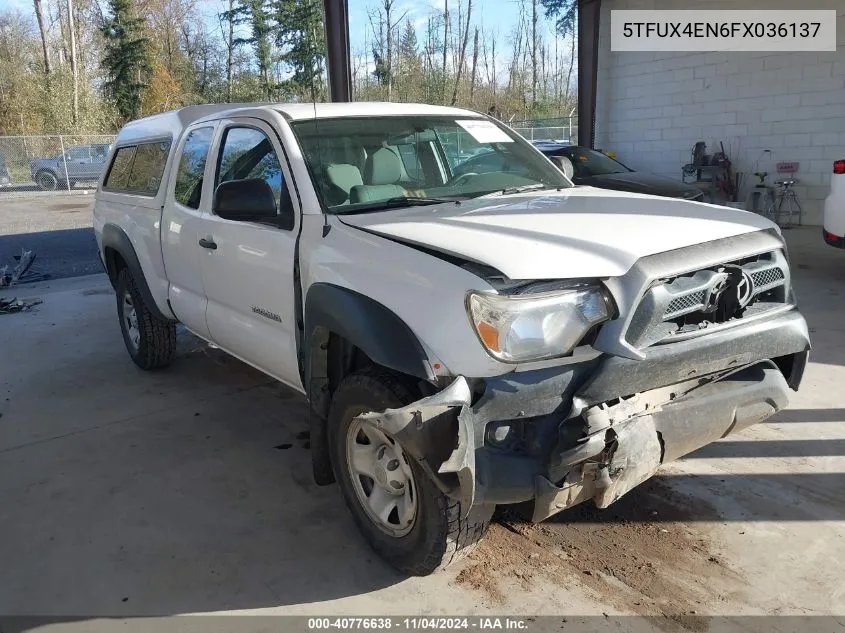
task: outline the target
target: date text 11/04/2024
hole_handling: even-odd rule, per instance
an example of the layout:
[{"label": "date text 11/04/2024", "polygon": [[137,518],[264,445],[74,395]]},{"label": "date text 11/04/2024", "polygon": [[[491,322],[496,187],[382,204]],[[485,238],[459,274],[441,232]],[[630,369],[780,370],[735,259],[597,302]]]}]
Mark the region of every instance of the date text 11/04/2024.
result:
[{"label": "date text 11/04/2024", "polygon": [[313,631],[337,629],[338,630],[383,630],[394,629],[402,631],[407,630],[528,630],[528,620],[520,618],[500,617],[373,617],[340,617],[336,618],[324,617],[322,618],[309,618],[307,626],[308,630]]}]

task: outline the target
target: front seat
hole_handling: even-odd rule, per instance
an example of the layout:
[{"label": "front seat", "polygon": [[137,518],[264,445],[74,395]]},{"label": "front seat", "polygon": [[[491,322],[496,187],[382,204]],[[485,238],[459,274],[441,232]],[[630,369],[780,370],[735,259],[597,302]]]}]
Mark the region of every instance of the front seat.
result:
[{"label": "front seat", "polygon": [[350,193],[350,202],[354,203],[390,199],[388,198],[403,196],[405,191],[402,186],[395,184],[401,177],[402,173],[400,158],[390,149],[382,147],[369,155],[365,164],[364,175],[364,184],[360,186],[352,186]]},{"label": "front seat", "polygon": [[335,163],[326,165],[325,170],[327,179],[330,186],[329,196],[331,197],[331,204],[341,204],[346,203],[349,199],[351,189],[356,186],[362,185],[363,181],[360,170],[356,166],[346,163]]}]

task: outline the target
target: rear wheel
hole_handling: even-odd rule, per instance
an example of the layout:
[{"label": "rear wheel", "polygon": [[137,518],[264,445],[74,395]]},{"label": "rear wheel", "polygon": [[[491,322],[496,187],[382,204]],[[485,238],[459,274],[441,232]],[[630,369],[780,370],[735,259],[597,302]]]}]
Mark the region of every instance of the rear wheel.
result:
[{"label": "rear wheel", "polygon": [[174,354],[176,345],[175,324],[157,318],[146,305],[129,270],[125,268],[119,272],[116,287],[117,309],[124,342],[131,358],[140,368],[147,370],[163,367],[170,363]]},{"label": "rear wheel", "polygon": [[334,394],[329,416],[329,439],[335,476],[356,522],[371,547],[389,563],[401,571],[413,575],[427,575],[465,556],[484,536],[494,508],[487,505],[468,509],[442,493],[418,464],[406,454],[401,444],[388,434],[368,423],[354,419],[362,413],[400,407],[415,400],[412,392],[401,379],[386,372],[367,370],[346,376]]}]

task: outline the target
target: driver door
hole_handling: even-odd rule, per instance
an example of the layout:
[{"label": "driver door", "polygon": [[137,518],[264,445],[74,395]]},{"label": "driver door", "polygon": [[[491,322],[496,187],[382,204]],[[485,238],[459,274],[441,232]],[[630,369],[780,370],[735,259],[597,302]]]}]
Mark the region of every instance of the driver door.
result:
[{"label": "driver door", "polygon": [[207,301],[206,319],[212,340],[226,350],[294,388],[301,390],[296,341],[296,309],[294,287],[294,257],[300,219],[299,205],[279,138],[269,125],[255,118],[236,118],[221,122],[214,160],[213,190],[223,181],[261,178],[270,185],[277,203],[277,222],[270,224],[223,219],[214,213],[213,205],[204,216],[200,235],[202,279]]}]

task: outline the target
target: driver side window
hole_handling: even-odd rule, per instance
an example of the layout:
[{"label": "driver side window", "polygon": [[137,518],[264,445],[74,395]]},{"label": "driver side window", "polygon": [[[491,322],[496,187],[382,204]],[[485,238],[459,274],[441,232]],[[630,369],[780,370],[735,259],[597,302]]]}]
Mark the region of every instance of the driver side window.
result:
[{"label": "driver side window", "polygon": [[279,159],[269,138],[261,130],[244,127],[230,127],[225,133],[222,143],[216,179],[215,188],[222,183],[236,180],[261,179],[269,185],[275,198],[281,228],[293,229],[295,223],[293,206]]}]

